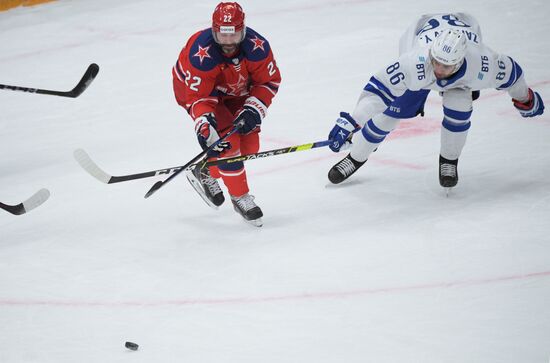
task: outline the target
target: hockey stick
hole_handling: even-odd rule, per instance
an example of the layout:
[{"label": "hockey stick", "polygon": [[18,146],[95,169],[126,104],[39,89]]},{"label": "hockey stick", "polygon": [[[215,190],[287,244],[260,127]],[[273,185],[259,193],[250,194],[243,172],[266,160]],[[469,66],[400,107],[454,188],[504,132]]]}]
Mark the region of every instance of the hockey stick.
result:
[{"label": "hockey stick", "polygon": [[188,181],[200,197],[205,201],[207,205],[214,209],[219,209],[207,196],[204,187],[198,178],[195,172],[198,168],[199,172],[204,168],[215,165],[228,164],[247,161],[272,156],[286,154],[298,151],[303,151],[326,146],[330,144],[331,140],[326,140],[317,142],[266,151],[256,153],[209,161],[206,158],[198,163],[191,165],[184,170]]},{"label": "hockey stick", "polygon": [[72,90],[67,92],[51,90],[32,88],[23,87],[0,84],[0,89],[25,92],[58,96],[75,98],[82,94],[96,77],[99,71],[99,66],[93,62],[88,68],[79,82]]},{"label": "hockey stick", "polygon": [[78,149],[73,152],[73,156],[82,168],[99,181],[106,184],[110,184],[146,178],[168,174],[178,171],[182,167],[180,166],[150,171],[134,174],[115,176],[109,174],[100,168],[83,149]]},{"label": "hockey stick", "polygon": [[39,206],[45,202],[50,196],[50,192],[46,189],[40,189],[39,191],[23,202],[16,205],[8,205],[0,202],[0,208],[5,210],[10,213],[16,215],[20,215],[25,213]]},{"label": "hockey stick", "polygon": [[132,174],[116,176],[110,175],[98,166],[83,149],[76,149],[73,153],[74,158],[85,171],[101,182],[106,184],[110,184],[134,180],[169,174],[179,171],[184,166],[179,166]]},{"label": "hockey stick", "polygon": [[220,159],[209,161],[204,160],[200,163],[194,164],[189,167],[197,166],[201,168],[217,165],[224,164],[229,164],[237,162],[242,162],[250,160],[285,154],[291,153],[299,151],[303,151],[326,146],[330,144],[330,140],[325,140],[316,142],[293,146],[250,154]]},{"label": "hockey stick", "polygon": [[[273,156],[308,150],[316,148],[328,146],[331,142],[331,140],[325,140],[316,142],[276,149],[233,157],[219,159],[208,161],[204,159],[200,162],[189,166],[187,169],[191,169],[200,165],[200,168],[223,164],[229,164],[237,162],[240,162]],[[343,151],[349,149],[351,146],[351,142],[343,146],[339,151]],[[362,128],[356,127],[352,133],[356,133]]]},{"label": "hockey stick", "polygon": [[[74,151],[73,156],[82,168],[92,176],[101,182],[107,184],[111,184],[153,177],[161,175],[167,175],[178,171],[185,166],[178,166],[138,173],[114,176],[107,173],[97,165],[83,149],[78,149]],[[202,166],[220,165],[224,163],[228,163],[251,160],[289,153],[298,151],[302,151],[325,146],[329,144],[329,141],[322,141],[312,143],[288,147],[280,149],[271,150],[250,154],[215,160],[207,163]],[[186,167],[189,168],[199,164],[193,164]]]},{"label": "hockey stick", "polygon": [[204,156],[213,149],[219,144],[227,139],[241,128],[244,124],[244,120],[242,120],[234,126],[226,135],[219,139],[206,149],[197,155],[186,164],[176,171],[174,173],[164,180],[156,182],[148,191],[143,198],[148,198],[165,185],[173,179],[189,166],[193,164]]}]

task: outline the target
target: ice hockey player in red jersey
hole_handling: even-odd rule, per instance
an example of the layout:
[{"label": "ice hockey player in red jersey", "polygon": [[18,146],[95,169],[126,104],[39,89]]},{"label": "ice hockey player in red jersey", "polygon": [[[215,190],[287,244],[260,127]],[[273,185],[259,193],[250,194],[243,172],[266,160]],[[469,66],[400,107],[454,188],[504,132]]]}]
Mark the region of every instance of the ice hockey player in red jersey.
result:
[{"label": "ice hockey player in red jersey", "polygon": [[[184,107],[195,123],[195,130],[200,146],[205,149],[212,145],[232,129],[235,124],[245,121],[242,127],[225,141],[218,144],[207,155],[212,158],[230,157],[258,152],[260,127],[268,108],[276,94],[281,81],[281,77],[268,41],[261,35],[245,25],[245,15],[240,5],[235,2],[220,2],[215,9],[212,18],[212,27],[197,32],[190,38],[180,54],[177,62],[172,71],[174,92],[178,104]],[[225,197],[217,179],[221,178],[227,188],[235,210],[247,221],[261,227],[263,213],[250,193],[244,163],[240,162],[215,166],[195,171],[195,176],[200,182],[210,205],[216,208],[224,203]]]}]

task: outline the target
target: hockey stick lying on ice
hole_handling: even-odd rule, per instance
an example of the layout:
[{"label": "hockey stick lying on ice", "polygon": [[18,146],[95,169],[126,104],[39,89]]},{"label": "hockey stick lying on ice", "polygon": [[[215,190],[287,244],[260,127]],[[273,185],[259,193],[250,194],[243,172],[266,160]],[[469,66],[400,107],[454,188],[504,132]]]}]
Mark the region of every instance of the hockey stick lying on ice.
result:
[{"label": "hockey stick lying on ice", "polygon": [[85,91],[95,78],[99,71],[99,66],[93,62],[88,68],[79,82],[72,90],[67,92],[51,90],[32,88],[23,87],[0,84],[0,89],[25,92],[59,96],[66,97],[76,98]]},{"label": "hockey stick lying on ice", "polygon": [[226,134],[215,142],[210,146],[197,155],[186,164],[167,178],[165,180],[156,182],[148,191],[143,198],[147,198],[149,197],[173,179],[188,167],[204,156],[222,142],[228,139],[231,135],[235,133],[243,126],[245,121],[241,120]]},{"label": "hockey stick lying on ice", "polygon": [[16,205],[8,205],[0,202],[0,208],[5,210],[10,213],[16,215],[20,215],[25,213],[39,206],[45,202],[50,196],[50,192],[46,189],[40,189],[39,191],[23,202]]},{"label": "hockey stick lying on ice", "polygon": [[[185,166],[179,166],[138,173],[115,176],[109,174],[100,168],[83,149],[78,149],[74,151],[73,156],[82,168],[99,181],[106,184],[111,184],[140,179],[153,177],[161,175],[167,175],[180,170]],[[329,141],[320,141],[306,144],[288,147],[280,149],[271,150],[245,155],[215,160],[207,163],[202,166],[218,165],[224,163],[230,163],[238,161],[244,161],[251,160],[289,153],[298,151],[302,151],[329,145]],[[186,167],[195,167],[202,162],[195,164],[190,164]]]}]

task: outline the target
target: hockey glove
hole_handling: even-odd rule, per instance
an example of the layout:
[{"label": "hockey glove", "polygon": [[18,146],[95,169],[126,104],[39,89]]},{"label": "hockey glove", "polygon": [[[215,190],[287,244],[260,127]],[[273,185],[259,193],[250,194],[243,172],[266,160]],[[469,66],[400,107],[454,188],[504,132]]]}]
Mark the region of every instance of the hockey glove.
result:
[{"label": "hockey glove", "polygon": [[330,142],[329,147],[333,152],[339,152],[344,146],[348,147],[351,143],[351,136],[354,131],[360,129],[360,127],[356,121],[352,117],[352,116],[345,112],[341,112],[340,117],[336,120],[336,124],[330,132],[328,138]]},{"label": "hockey glove", "polygon": [[544,110],[544,105],[541,97],[538,92],[534,92],[529,87],[528,93],[529,99],[525,102],[521,102],[515,99],[512,99],[514,105],[518,110],[523,117],[532,117],[537,116],[543,114]]},{"label": "hockey glove", "polygon": [[[204,114],[196,119],[195,130],[197,135],[198,141],[203,150],[206,150],[220,139],[218,132],[216,130],[217,125],[214,116],[210,114]],[[231,148],[231,144],[227,141],[224,141],[219,143],[214,147],[207,153],[208,157],[218,157],[223,151]]]},{"label": "hockey glove", "polygon": [[258,128],[261,124],[262,120],[266,113],[267,108],[260,100],[255,97],[248,97],[243,105],[243,109],[239,113],[233,123],[234,125],[238,124],[242,120],[244,120],[244,125],[237,131],[242,135],[250,133]]}]

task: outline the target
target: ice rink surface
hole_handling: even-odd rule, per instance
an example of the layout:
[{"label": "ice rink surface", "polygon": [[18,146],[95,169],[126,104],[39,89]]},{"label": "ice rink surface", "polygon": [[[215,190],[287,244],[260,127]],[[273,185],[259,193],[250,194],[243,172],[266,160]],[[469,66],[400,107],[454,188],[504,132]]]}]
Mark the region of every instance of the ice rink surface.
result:
[{"label": "ice rink surface", "polygon": [[[207,207],[182,175],[147,200],[142,197],[157,178],[110,185],[101,184],[85,173],[71,156],[74,149],[83,147],[105,170],[113,174],[133,173],[184,164],[200,151],[189,117],[172,96],[171,69],[190,34],[208,26],[216,1],[62,0],[36,7],[17,8],[0,14],[0,83],[63,90],[71,89],[92,61],[102,68],[90,88],[77,99],[0,91],[0,202],[16,204],[44,186],[52,195],[44,205],[23,216],[0,213],[0,362],[234,362],[267,363],[294,362],[545,363],[550,357],[550,111],[535,119],[522,119],[505,93],[486,89],[475,103],[469,137],[459,162],[459,184],[447,198],[437,179],[442,98],[432,92],[426,106],[426,117],[405,121],[349,181],[333,187],[326,178],[329,168],[343,156],[325,148],[248,162],[247,167],[250,187],[265,215],[262,229],[246,225],[227,202],[217,212]],[[487,45],[514,58],[523,68],[527,81],[550,106],[549,1],[473,1],[279,0],[242,2],[248,25],[269,39],[284,79],[262,128],[262,150],[324,140],[340,110],[351,111],[370,75],[396,58],[400,34],[422,13],[466,11],[478,18]],[[136,353],[123,348],[126,340],[141,345]]]}]

